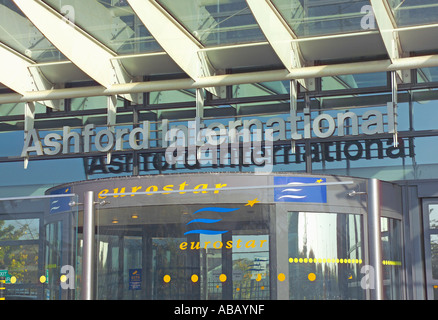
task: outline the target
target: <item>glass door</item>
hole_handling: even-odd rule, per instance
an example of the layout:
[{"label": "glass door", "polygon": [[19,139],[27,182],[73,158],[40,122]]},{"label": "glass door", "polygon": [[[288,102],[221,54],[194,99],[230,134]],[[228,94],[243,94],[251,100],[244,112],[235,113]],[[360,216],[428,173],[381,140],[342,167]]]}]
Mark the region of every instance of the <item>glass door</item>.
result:
[{"label": "glass door", "polygon": [[432,300],[438,300],[438,199],[428,199],[423,201],[423,214],[425,250],[426,276],[426,283],[427,299]]},{"label": "glass door", "polygon": [[69,194],[64,195],[0,199],[0,274],[6,277],[6,299],[13,300],[27,300],[31,299],[44,300],[50,300],[71,299],[75,298],[76,278],[76,241],[77,209],[70,206],[71,200],[76,200],[76,196]]},{"label": "glass door", "polygon": [[197,205],[175,206],[154,206],[113,209],[100,208],[98,213],[97,258],[97,299],[131,299],[171,300],[269,299],[271,290],[270,281],[269,206],[250,207],[243,204],[234,206],[208,207]]}]

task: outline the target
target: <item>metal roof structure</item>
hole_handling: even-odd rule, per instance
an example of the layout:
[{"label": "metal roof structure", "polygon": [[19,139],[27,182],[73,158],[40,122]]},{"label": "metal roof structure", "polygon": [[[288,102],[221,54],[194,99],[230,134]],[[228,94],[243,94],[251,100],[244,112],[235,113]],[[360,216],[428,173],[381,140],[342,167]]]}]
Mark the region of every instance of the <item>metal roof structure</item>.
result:
[{"label": "metal roof structure", "polygon": [[[43,101],[48,108],[63,110],[61,99],[90,96],[120,95],[134,103],[141,103],[142,93],[161,90],[206,89],[216,96],[222,96],[224,85],[295,79],[304,87],[311,89],[317,77],[376,72],[397,71],[400,82],[409,81],[410,73],[401,71],[438,66],[438,3],[428,0],[163,0],[0,0],[0,104],[24,102]],[[92,83],[84,87],[76,87],[74,83]]]}]

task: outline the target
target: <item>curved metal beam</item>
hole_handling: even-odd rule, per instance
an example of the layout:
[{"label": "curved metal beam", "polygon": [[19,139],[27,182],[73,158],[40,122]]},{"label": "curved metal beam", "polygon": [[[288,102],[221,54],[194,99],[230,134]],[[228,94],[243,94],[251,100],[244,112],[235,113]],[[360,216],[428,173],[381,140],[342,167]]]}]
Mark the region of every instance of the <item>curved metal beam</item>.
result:
[{"label": "curved metal beam", "polygon": [[[167,53],[188,76],[194,80],[204,77],[208,77],[216,75],[219,71],[214,68],[210,62],[206,53],[202,50],[203,46],[192,36],[169,14],[159,5],[154,0],[128,0],[128,3],[145,26],[155,39]],[[221,96],[220,88],[206,88],[217,96]]]},{"label": "curved metal beam", "polygon": [[[35,65],[35,63],[5,45],[0,42],[0,82],[11,89],[23,95],[30,91],[48,90],[53,88],[53,84],[49,82]],[[58,109],[58,106],[53,103],[48,103],[47,106]]]},{"label": "curved metal beam", "polygon": [[[246,0],[247,3],[265,36],[285,67],[291,72],[295,69],[307,66],[302,56],[297,37],[281,16],[277,10],[269,0]],[[299,80],[303,87],[311,89],[308,82],[303,79]]]},{"label": "curved metal beam", "polygon": [[[54,44],[67,58],[93,79],[105,87],[109,87],[115,84],[121,84],[131,82],[133,79],[125,70],[119,61],[115,59],[117,55],[86,33],[72,22],[60,14],[41,1],[33,0],[13,0],[16,4],[28,18],[50,42]],[[137,101],[136,97],[128,95],[126,99]],[[73,0],[72,4],[77,3]]]}]

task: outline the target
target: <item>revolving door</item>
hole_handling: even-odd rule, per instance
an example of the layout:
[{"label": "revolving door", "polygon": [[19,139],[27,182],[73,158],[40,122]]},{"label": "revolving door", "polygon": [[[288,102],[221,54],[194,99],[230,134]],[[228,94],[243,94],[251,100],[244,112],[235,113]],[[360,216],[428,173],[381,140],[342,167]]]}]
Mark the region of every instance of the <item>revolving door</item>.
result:
[{"label": "revolving door", "polygon": [[97,238],[97,299],[181,299],[185,300],[198,299],[208,300],[219,299],[270,299],[270,259],[269,227],[270,205],[264,205],[251,207],[243,205],[216,204],[213,208],[197,205],[136,207],[123,210],[100,210],[99,231]]},{"label": "revolving door", "polygon": [[[93,231],[93,254],[82,253],[83,266],[93,265],[88,274],[91,296],[96,299],[200,300],[315,299],[403,299],[405,295],[403,285],[404,276],[401,192],[398,186],[376,180],[334,176],[320,176],[289,174],[260,176],[249,174],[186,174],[182,175],[145,176],[79,182],[68,185],[78,195],[94,193],[94,225],[87,228]],[[85,211],[78,225],[79,234],[86,226]],[[84,230],[84,249],[91,242],[86,239]],[[88,286],[83,276],[81,290]]]}]

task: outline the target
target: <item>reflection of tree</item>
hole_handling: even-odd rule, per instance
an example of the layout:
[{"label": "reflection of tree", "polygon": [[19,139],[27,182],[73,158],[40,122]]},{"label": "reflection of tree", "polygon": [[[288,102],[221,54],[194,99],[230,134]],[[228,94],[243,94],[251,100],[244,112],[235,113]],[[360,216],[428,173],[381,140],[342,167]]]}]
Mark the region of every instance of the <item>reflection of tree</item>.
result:
[{"label": "reflection of tree", "polygon": [[[37,270],[32,270],[32,266],[36,266],[38,259],[38,248],[35,246],[11,245],[0,245],[0,269],[8,270],[9,274],[15,276],[19,282],[24,280],[26,273],[32,271],[37,272]],[[13,241],[21,239],[25,236],[32,238],[36,236],[33,234],[29,224],[18,224],[18,228],[10,224],[6,225],[6,221],[2,220],[0,222],[0,241]]]},{"label": "reflection of tree", "polygon": [[[182,239],[172,238],[168,238],[164,239],[153,239],[153,249],[155,252],[154,256],[156,269],[154,272],[156,287],[156,299],[187,299],[192,294],[190,286],[186,286],[191,275],[191,271],[187,266],[187,257],[186,252],[179,249],[179,245]],[[163,277],[166,275],[171,275],[171,283],[167,284],[163,282]]]},{"label": "reflection of tree", "polygon": [[[431,250],[432,274],[434,279],[438,279],[438,240],[431,238]],[[429,208],[429,221],[430,229],[438,229],[438,219],[436,219],[436,211],[434,214],[433,211],[435,210],[435,206],[431,205]]]},{"label": "reflection of tree", "polygon": [[433,229],[434,229],[438,228],[438,219],[434,219],[436,214],[437,213],[433,213],[433,212],[435,208],[431,206],[429,210],[429,220],[430,228]]},{"label": "reflection of tree", "polygon": [[[269,279],[269,274],[263,274],[261,272],[253,271],[255,260],[246,258],[242,258],[233,260],[233,272],[241,272],[243,278],[239,281],[233,280],[233,298],[240,300],[246,300],[265,299],[269,298],[269,292],[267,279]],[[255,274],[260,274],[263,278],[258,282],[254,277]],[[267,264],[265,273],[269,270],[269,266]],[[265,288],[264,290],[260,290],[263,285]]]},{"label": "reflection of tree", "polygon": [[243,288],[250,288],[251,284],[251,272],[248,272],[251,263],[253,262],[248,259],[244,258],[243,259],[233,260],[233,272],[238,271],[242,272],[243,276],[241,281],[232,282],[233,284],[239,288],[239,291],[234,290],[234,298],[237,299],[246,300],[251,298],[251,294],[250,290],[246,290]]},{"label": "reflection of tree", "polygon": [[432,239],[431,244],[431,251],[432,269],[432,274],[434,279],[438,279],[438,241],[433,241]]}]

